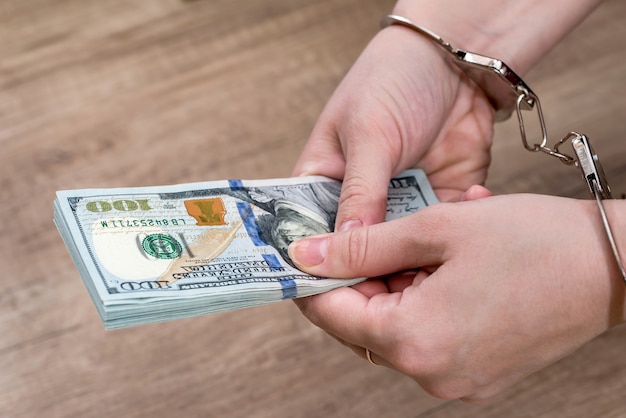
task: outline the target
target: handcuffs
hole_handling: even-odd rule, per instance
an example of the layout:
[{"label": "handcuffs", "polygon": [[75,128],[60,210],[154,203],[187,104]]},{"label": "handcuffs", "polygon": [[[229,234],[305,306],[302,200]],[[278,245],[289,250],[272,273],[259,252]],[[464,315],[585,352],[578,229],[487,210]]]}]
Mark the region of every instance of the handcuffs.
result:
[{"label": "handcuffs", "polygon": [[[597,202],[608,241],[623,279],[626,284],[626,274],[604,206],[603,199],[614,199],[598,157],[591,146],[587,137],[576,132],[570,132],[551,148],[547,146],[547,132],[539,98],[521,78],[501,60],[456,48],[433,32],[401,16],[391,14],[384,17],[380,23],[383,28],[392,25],[400,25],[416,31],[448,52],[455,64],[459,67],[481,88],[496,110],[496,121],[507,120],[515,110],[517,114],[522,142],[526,149],[533,152],[540,151],[557,158],[566,165],[574,165],[579,168],[591,195]],[[542,136],[541,143],[530,144],[527,139],[522,111],[536,109]],[[574,157],[561,151],[560,147],[569,140],[574,151]]]}]

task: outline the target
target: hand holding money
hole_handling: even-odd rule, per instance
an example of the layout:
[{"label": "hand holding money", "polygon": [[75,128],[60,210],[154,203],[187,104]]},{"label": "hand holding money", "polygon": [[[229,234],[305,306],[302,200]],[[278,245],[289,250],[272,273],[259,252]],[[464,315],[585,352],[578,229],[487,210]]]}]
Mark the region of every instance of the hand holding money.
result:
[{"label": "hand holding money", "polygon": [[[109,329],[194,316],[255,306],[319,293],[360,282],[366,278],[344,280],[311,276],[300,271],[293,266],[286,250],[290,243],[300,238],[333,231],[341,186],[340,182],[323,177],[300,177],[287,179],[247,181],[222,181],[157,187],[58,191],[55,203],[55,222],[105,325]],[[410,169],[390,182],[386,220],[400,217],[437,202],[423,171]]]}]

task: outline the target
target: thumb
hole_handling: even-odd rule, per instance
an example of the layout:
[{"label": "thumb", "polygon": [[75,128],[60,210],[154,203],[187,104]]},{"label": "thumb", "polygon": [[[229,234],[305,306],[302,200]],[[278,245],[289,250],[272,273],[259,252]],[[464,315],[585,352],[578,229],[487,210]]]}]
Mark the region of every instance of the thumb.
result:
[{"label": "thumb", "polygon": [[359,226],[376,224],[384,221],[387,207],[387,196],[390,180],[393,175],[397,165],[398,153],[394,145],[400,141],[392,138],[382,128],[369,124],[366,129],[361,126],[355,127],[349,131],[349,138],[344,141],[344,152],[346,156],[345,170],[335,228],[336,231],[345,231]]},{"label": "thumb", "polygon": [[[320,277],[344,278],[375,277],[410,269],[441,264],[444,255],[445,243],[441,227],[447,223],[443,217],[435,221],[431,215],[430,207],[419,212],[396,220],[344,231],[300,239],[289,246],[289,256],[299,269]],[[443,203],[435,206],[440,208]]]},{"label": "thumb", "polygon": [[344,135],[337,131],[334,126],[321,123],[314,130],[293,170],[293,176],[312,175],[322,175],[343,181],[338,211],[335,224],[337,230],[345,230],[357,226],[368,225],[384,221],[386,212],[388,186],[392,175],[391,162],[387,152],[382,152],[380,145],[382,141],[369,131]]},{"label": "thumb", "polygon": [[345,166],[345,161],[340,143],[332,132],[326,133],[320,128],[320,133],[315,132],[306,144],[293,170],[292,175],[296,176],[313,175],[320,175],[336,179],[342,179],[344,174]]}]

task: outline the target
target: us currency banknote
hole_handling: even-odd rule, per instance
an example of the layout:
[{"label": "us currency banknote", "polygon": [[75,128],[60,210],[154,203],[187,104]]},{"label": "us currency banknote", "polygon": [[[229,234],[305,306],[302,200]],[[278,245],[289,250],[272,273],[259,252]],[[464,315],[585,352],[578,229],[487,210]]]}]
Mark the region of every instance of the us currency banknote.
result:
[{"label": "us currency banknote", "polygon": [[[255,306],[325,292],[341,286],[350,286],[366,278],[344,280],[311,276],[295,268],[286,251],[290,243],[302,237],[331,232],[334,226],[341,186],[340,182],[322,177],[301,177],[283,179],[246,181],[234,180],[139,188],[95,189],[58,191],[54,207],[54,220],[104,324],[107,329],[157,322]],[[400,217],[438,202],[425,175],[421,170],[408,170],[389,182],[387,220]]]}]

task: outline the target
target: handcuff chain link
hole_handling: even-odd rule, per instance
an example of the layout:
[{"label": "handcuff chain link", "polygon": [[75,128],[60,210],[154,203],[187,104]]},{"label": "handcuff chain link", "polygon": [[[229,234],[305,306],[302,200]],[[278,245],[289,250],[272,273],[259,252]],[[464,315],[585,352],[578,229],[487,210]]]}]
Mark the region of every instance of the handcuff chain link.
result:
[{"label": "handcuff chain link", "polygon": [[[626,270],[622,261],[603,203],[603,199],[612,199],[612,195],[599,160],[585,136],[572,131],[555,144],[553,148],[547,147],[547,132],[539,98],[534,93],[520,89],[516,89],[519,93],[517,100],[516,108],[523,145],[528,150],[534,152],[540,151],[557,158],[566,165],[576,165],[583,171],[583,177],[587,183],[592,195],[596,201],[601,215],[603,226],[615,260],[622,278],[626,285]],[[522,114],[522,103],[528,102],[528,98],[534,102],[541,129],[542,138],[541,143],[529,144],[526,135],[526,131]],[[559,150],[560,145],[570,141],[576,153],[576,158],[564,153]]]},{"label": "handcuff chain link", "polygon": [[[516,111],[518,119],[521,138],[523,144],[526,149],[532,152],[536,152],[540,151],[557,158],[566,165],[572,165],[576,162],[575,158],[559,150],[560,146],[567,141],[579,136],[577,133],[571,132],[563,138],[552,148],[546,146],[548,139],[547,131],[544,117],[539,99],[537,95],[524,89],[519,89],[519,94],[516,103]],[[522,104],[530,100],[534,103],[541,131],[541,142],[530,145],[527,138],[522,111]]]}]

